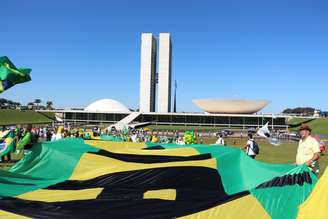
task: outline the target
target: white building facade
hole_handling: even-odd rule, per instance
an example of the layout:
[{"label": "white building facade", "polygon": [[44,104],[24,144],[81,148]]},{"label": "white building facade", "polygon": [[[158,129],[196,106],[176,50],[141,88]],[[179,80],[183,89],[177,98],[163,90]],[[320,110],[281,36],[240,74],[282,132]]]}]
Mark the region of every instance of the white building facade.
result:
[{"label": "white building facade", "polygon": [[157,112],[164,113],[171,112],[171,81],[172,75],[171,71],[172,65],[171,67],[172,59],[172,47],[171,43],[170,34],[168,33],[160,33],[159,38],[159,54],[158,77],[158,99],[157,104],[158,102]]},{"label": "white building facade", "polygon": [[[142,33],[141,40],[141,50],[140,73],[140,90],[139,107],[139,111],[144,113],[157,111],[158,112],[166,113],[171,111],[171,81],[172,75],[171,71],[172,67],[171,62],[172,64],[172,48],[171,41],[169,33],[160,33],[158,39],[158,40],[154,37],[152,33]],[[156,84],[158,80],[158,92],[157,105],[156,104]],[[157,52],[157,41],[159,41],[159,48]],[[157,72],[157,56],[158,58],[158,75]],[[155,111],[155,105],[158,108]]]},{"label": "white building facade", "polygon": [[140,85],[139,108],[139,112],[155,112],[156,83],[156,74],[157,44],[156,40],[153,35],[154,34],[148,33],[143,33],[141,39],[141,49],[140,72]]}]

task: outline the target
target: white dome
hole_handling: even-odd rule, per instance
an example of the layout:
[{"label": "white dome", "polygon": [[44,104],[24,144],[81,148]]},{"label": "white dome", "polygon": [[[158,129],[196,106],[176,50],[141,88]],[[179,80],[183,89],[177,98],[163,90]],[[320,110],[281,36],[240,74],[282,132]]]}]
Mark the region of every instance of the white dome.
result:
[{"label": "white dome", "polygon": [[119,102],[115,100],[111,99],[102,99],[94,102],[89,105],[84,109],[85,111],[94,112],[121,112],[130,113],[130,111],[126,106]]}]

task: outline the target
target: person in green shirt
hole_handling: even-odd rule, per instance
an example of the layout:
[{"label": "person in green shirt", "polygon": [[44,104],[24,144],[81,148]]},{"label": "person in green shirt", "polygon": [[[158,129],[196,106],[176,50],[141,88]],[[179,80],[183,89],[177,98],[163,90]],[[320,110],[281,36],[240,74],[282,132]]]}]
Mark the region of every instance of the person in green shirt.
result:
[{"label": "person in green shirt", "polygon": [[16,149],[18,153],[22,150],[25,149],[30,149],[33,145],[32,139],[32,135],[31,131],[32,129],[32,125],[30,124],[28,124],[25,129],[25,131],[22,138],[17,142]]}]

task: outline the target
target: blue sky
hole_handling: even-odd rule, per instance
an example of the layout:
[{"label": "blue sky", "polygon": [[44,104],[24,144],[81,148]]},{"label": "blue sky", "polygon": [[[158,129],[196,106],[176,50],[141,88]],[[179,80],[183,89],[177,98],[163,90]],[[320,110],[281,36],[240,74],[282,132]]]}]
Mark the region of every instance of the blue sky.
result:
[{"label": "blue sky", "polygon": [[18,67],[32,67],[32,81],[15,87],[1,94],[2,97],[26,103],[37,98],[53,101],[56,107],[82,107],[100,98],[110,98],[118,100],[132,108],[138,108],[139,90],[139,78],[140,40],[142,32],[151,32],[157,34],[161,32],[171,32],[173,48],[173,79],[178,80],[178,111],[200,111],[191,101],[196,98],[229,98],[268,99],[272,102],[262,111],[267,112],[279,112],[287,107],[308,106],[328,110],[328,1],[286,0],[195,1],[173,0],[124,1],[96,0],[89,1],[63,0],[52,1],[36,0],[1,0],[1,14],[0,55],[7,55]]}]

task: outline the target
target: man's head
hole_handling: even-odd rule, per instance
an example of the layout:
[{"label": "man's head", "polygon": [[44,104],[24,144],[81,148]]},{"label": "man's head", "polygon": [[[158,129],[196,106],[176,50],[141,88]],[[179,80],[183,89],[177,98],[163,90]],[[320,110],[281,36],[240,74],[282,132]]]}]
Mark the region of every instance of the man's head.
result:
[{"label": "man's head", "polygon": [[311,133],[312,129],[308,126],[310,125],[304,124],[303,123],[299,129],[299,133],[302,139],[306,139]]},{"label": "man's head", "polygon": [[250,132],[248,135],[249,140],[250,139],[254,138],[253,137],[253,136]]},{"label": "man's head", "polygon": [[32,124],[27,124],[25,127],[26,132],[31,132],[32,128]]}]

